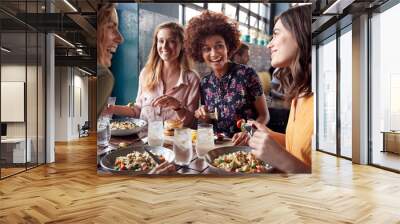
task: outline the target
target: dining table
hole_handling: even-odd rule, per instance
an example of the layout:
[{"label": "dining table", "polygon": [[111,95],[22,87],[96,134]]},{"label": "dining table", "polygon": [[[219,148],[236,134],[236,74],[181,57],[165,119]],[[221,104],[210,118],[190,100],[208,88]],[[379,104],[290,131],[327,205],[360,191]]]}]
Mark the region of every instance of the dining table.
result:
[{"label": "dining table", "polygon": [[[124,136],[112,136],[109,142],[108,147],[98,147],[98,174],[110,174],[110,172],[102,168],[100,164],[100,159],[107,153],[111,151],[116,150],[127,147],[140,147],[148,145],[147,140],[147,132],[139,132],[141,133]],[[196,149],[196,144],[192,142],[193,155],[189,165],[185,166],[176,165],[176,173],[172,174],[193,175],[216,175],[221,176],[221,172],[216,172],[214,168],[210,167],[206,160],[197,156]],[[233,146],[231,138],[226,138],[226,137],[222,140],[215,140],[215,148]],[[164,136],[164,142],[163,147],[169,150],[173,151],[173,146],[174,136]],[[243,175],[243,173],[230,173],[222,171],[223,175]],[[270,167],[267,172],[270,173],[275,173],[278,171]],[[259,174],[249,174],[252,175],[261,175]]]}]

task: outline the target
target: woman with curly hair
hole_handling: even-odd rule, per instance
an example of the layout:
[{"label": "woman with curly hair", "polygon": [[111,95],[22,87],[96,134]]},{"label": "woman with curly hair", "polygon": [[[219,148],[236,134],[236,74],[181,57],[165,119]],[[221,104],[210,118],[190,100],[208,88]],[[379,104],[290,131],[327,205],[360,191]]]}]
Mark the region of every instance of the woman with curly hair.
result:
[{"label": "woman with curly hair", "polygon": [[232,140],[235,145],[242,145],[247,144],[249,137],[247,133],[243,132],[236,126],[236,121],[243,119],[255,119],[262,124],[266,124],[269,118],[266,102],[261,83],[257,74],[253,69],[244,65],[238,64],[228,61],[228,59],[240,45],[240,34],[237,23],[228,19],[224,14],[207,11],[203,11],[200,15],[192,18],[189,22],[185,31],[185,47],[189,55],[197,62],[203,62],[212,70],[211,73],[202,78],[200,85],[200,92],[202,105],[195,113],[195,117],[204,122],[210,122],[208,112],[218,111],[217,120],[214,124],[214,130],[218,133],[223,133],[229,137],[233,136]]},{"label": "woman with curly hair", "polygon": [[197,74],[191,69],[191,65],[184,51],[183,45],[184,37],[184,30],[180,25],[174,22],[167,22],[160,25],[155,29],[152,46],[147,62],[139,77],[139,87],[136,101],[133,106],[110,106],[109,111],[122,116],[126,116],[139,117],[146,120],[153,120],[162,118],[163,120],[172,119],[178,119],[183,121],[184,126],[191,127],[193,123],[194,113],[199,105],[199,84],[200,80]]},{"label": "woman with curly hair", "polygon": [[281,171],[291,173],[311,173],[311,145],[313,130],[313,95],[311,87],[311,6],[303,6],[290,9],[282,13],[276,20],[273,32],[273,38],[267,47],[271,50],[271,66],[287,71],[279,73],[277,78],[280,80],[287,98],[291,103],[290,115],[286,129],[286,134],[281,134],[267,129],[263,124],[255,122],[254,124],[258,129],[250,140],[249,145],[254,148],[253,154]]}]

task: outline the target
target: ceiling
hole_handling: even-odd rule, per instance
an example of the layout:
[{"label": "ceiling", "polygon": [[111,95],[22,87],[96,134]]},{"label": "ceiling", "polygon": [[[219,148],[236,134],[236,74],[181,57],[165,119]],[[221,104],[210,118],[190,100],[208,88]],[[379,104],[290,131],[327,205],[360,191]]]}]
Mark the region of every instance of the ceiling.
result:
[{"label": "ceiling", "polygon": [[[79,66],[92,72],[96,72],[96,14],[97,0],[68,0],[72,7],[62,0],[52,0],[46,5],[44,0],[40,1],[36,0],[0,0],[0,9],[1,45],[12,51],[8,53],[2,52],[2,61],[13,63],[24,62],[28,57],[28,63],[33,58],[37,57],[37,51],[44,51],[44,43],[36,43],[44,38],[37,38],[41,33],[48,32],[54,33],[74,45],[74,46],[68,44],[59,38],[55,38],[55,44],[56,66],[61,66],[66,65],[71,66]],[[72,8],[73,6],[77,11]]]},{"label": "ceiling", "polygon": [[341,29],[352,23],[353,17],[357,17],[361,14],[373,11],[382,5],[389,1],[387,0],[313,0],[313,16],[312,27],[313,43],[315,44],[325,39],[335,33],[336,31]]}]

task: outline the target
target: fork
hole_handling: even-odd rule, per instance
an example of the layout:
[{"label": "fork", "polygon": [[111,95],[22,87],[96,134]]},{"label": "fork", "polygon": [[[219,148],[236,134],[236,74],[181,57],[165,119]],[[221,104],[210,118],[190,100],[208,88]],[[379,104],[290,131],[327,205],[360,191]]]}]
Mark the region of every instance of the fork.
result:
[{"label": "fork", "polygon": [[149,150],[145,147],[142,148],[153,158],[153,159],[157,164],[161,164],[162,163],[160,159]]}]

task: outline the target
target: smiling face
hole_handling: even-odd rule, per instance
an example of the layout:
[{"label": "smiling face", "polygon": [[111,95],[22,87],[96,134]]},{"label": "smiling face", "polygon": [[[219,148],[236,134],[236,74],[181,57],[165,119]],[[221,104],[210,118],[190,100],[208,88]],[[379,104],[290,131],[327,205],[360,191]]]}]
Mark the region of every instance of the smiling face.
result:
[{"label": "smiling face", "polygon": [[298,45],[295,39],[291,33],[284,27],[280,20],[278,20],[275,25],[273,32],[273,38],[267,46],[271,52],[271,63],[272,67],[280,67],[278,68],[288,67],[295,61],[297,53],[298,53],[299,49]]},{"label": "smiling face", "polygon": [[158,54],[163,61],[166,62],[172,62],[178,59],[179,56],[182,48],[182,44],[176,36],[171,30],[167,28],[163,28],[158,31],[157,36],[157,50]]},{"label": "smiling face", "polygon": [[223,37],[219,35],[214,35],[206,38],[203,44],[202,49],[202,56],[204,60],[205,63],[212,69],[214,73],[218,75],[223,74],[226,72],[228,60],[228,50],[225,41]]},{"label": "smiling face", "polygon": [[118,20],[117,13],[115,9],[113,9],[111,14],[103,26],[103,37],[100,44],[102,45],[102,49],[100,61],[104,66],[110,67],[111,65],[111,60],[114,53],[115,53],[118,46],[120,44],[123,42],[123,38],[118,29]]}]

